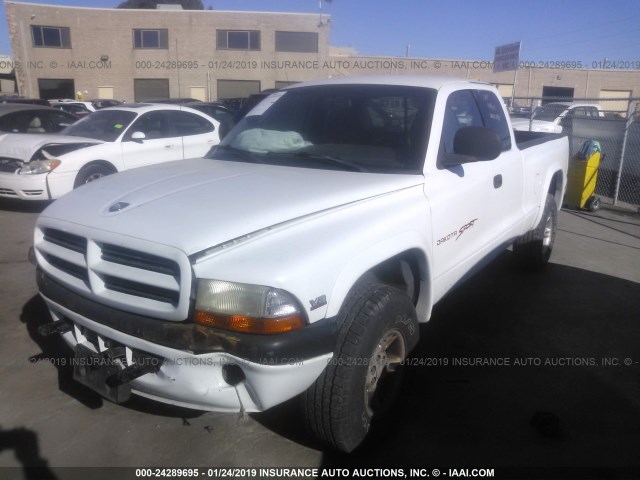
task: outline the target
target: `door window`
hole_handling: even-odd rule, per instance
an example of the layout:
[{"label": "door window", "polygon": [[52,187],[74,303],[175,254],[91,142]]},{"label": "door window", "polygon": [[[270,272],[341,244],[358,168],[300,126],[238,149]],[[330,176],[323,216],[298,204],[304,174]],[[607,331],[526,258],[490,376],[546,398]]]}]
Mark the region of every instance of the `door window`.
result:
[{"label": "door window", "polygon": [[175,136],[187,136],[205,134],[214,131],[214,125],[202,117],[201,117],[192,113],[181,111],[171,111],[167,113],[175,132]]},{"label": "door window", "polygon": [[483,120],[484,126],[491,128],[497,132],[501,142],[502,151],[506,151],[511,149],[511,135],[509,125],[506,119],[501,103],[493,92],[485,90],[476,90],[474,92]]},{"label": "door window", "polygon": [[453,147],[455,135],[460,128],[472,126],[483,126],[482,117],[479,110],[471,90],[462,90],[453,93],[449,96],[445,110],[442,138],[444,143],[444,149],[446,154],[453,154]]},{"label": "door window", "polygon": [[156,139],[173,137],[178,135],[174,134],[165,112],[161,111],[154,111],[143,114],[139,119],[138,118],[130,129],[126,139],[131,139],[131,134],[138,131],[145,134],[145,138],[149,140]]}]

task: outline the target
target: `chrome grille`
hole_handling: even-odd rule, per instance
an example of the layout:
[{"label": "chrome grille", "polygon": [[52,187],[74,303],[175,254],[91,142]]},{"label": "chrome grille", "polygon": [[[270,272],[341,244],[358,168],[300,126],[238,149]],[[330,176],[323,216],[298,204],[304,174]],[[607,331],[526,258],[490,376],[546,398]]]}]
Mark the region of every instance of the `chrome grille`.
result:
[{"label": "chrome grille", "polygon": [[115,243],[112,235],[98,232],[97,236],[107,236],[109,241],[85,237],[69,231],[43,226],[36,230],[35,245],[39,263],[44,270],[59,281],[112,306],[165,319],[184,320],[188,311],[191,276],[188,258],[173,248],[128,238],[126,248]]},{"label": "chrome grille", "polygon": [[45,228],[43,231],[45,240],[56,245],[72,250],[79,253],[86,254],[87,250],[87,239],[82,237],[58,230],[49,228]]},{"label": "chrome grille", "polygon": [[149,299],[172,304],[177,304],[179,300],[179,292],[163,288],[132,281],[107,275],[103,275],[102,278],[107,289],[133,296],[137,296]]},{"label": "chrome grille", "polygon": [[133,250],[126,248],[108,244],[101,244],[102,259],[106,261],[142,269],[173,276],[179,275],[180,272],[179,265],[175,262],[165,258],[150,254]]}]

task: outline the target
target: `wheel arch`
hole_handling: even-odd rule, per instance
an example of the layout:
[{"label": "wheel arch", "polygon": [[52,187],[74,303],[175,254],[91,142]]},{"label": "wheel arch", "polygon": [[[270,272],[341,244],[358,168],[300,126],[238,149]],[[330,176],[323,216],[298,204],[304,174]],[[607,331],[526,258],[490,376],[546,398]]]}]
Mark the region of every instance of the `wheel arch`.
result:
[{"label": "wheel arch", "polygon": [[88,162],[81,167],[78,171],[79,172],[86,168],[90,166],[96,165],[103,166],[112,170],[112,173],[117,173],[118,171],[117,167],[111,162],[107,160],[99,159],[95,160],[93,160]]},{"label": "wheel arch", "polygon": [[[421,248],[414,245],[400,246],[401,242],[398,237],[370,248],[353,258],[341,271],[335,282],[327,312],[328,317],[337,315],[349,294],[363,278],[372,275],[380,282],[400,289],[410,297],[415,306],[419,322],[426,322],[429,318],[431,313],[432,301],[431,265],[428,253]],[[389,249],[389,245],[397,245],[394,250]]]}]

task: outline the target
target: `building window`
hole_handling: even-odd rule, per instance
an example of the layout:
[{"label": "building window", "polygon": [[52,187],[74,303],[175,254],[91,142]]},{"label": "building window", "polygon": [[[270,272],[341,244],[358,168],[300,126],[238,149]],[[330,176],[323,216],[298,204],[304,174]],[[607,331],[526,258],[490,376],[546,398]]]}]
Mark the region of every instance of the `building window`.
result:
[{"label": "building window", "polygon": [[66,98],[71,99],[75,98],[76,92],[75,94],[74,79],[38,79],[39,97],[43,99],[55,99]]},{"label": "building window", "polygon": [[56,48],[71,48],[70,35],[70,31],[69,27],[59,27],[47,26],[31,25],[33,44],[34,47]]},{"label": "building window", "polygon": [[151,100],[165,99],[169,99],[169,79],[134,79],[134,100],[137,102],[143,102]]},{"label": "building window", "polygon": [[245,98],[260,92],[260,81],[246,80],[217,80],[217,95],[219,99],[241,98]]},{"label": "building window", "polygon": [[168,49],[168,29],[133,29],[133,38],[134,48],[139,49]]},{"label": "building window", "polygon": [[275,31],[275,50],[279,52],[291,52],[314,53],[318,53],[318,33],[314,32],[289,32]]},{"label": "building window", "polygon": [[260,31],[246,31],[224,30],[217,30],[217,49],[257,50],[260,50]]}]

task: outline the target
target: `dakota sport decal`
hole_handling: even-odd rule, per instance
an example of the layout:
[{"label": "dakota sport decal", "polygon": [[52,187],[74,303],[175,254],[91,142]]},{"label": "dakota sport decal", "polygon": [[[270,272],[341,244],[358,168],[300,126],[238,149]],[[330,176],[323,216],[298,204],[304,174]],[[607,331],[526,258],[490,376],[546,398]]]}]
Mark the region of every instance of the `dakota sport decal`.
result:
[{"label": "dakota sport decal", "polygon": [[470,221],[461,227],[457,230],[450,233],[437,240],[436,247],[454,238],[457,240],[461,237],[463,233],[474,226],[478,218],[477,218]]}]

